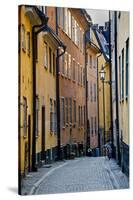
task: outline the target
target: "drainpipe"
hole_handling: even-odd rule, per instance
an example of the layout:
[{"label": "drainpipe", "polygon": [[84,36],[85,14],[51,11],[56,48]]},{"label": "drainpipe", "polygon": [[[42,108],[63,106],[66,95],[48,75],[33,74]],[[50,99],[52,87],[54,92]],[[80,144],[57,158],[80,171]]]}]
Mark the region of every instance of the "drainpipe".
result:
[{"label": "drainpipe", "polygon": [[[45,18],[40,25],[34,25],[32,28],[32,57],[33,73],[33,126],[32,124],[33,128],[33,132],[32,149],[32,169],[33,171],[37,171],[36,160],[36,64],[37,48],[38,48],[37,45],[37,35],[43,30],[47,27],[48,18],[46,16]],[[36,29],[36,28],[38,28],[37,32]]]},{"label": "drainpipe", "polygon": [[[110,114],[111,122],[110,127],[111,125],[110,129],[111,127],[111,143],[112,145],[111,144],[112,148],[112,155],[114,155],[114,149],[113,134],[113,117],[112,102],[112,84],[110,84]],[[111,55],[111,21],[110,10],[109,13],[109,63],[110,77],[110,83],[112,80],[112,65],[111,58],[112,60]]]},{"label": "drainpipe", "polygon": [[100,138],[99,125],[99,80],[98,79],[99,75],[98,70],[99,69],[98,62],[100,56],[101,58],[102,54],[101,52],[97,57],[97,103],[98,117],[98,144],[99,148],[100,152],[99,150],[101,156],[101,151]]},{"label": "drainpipe", "polygon": [[115,11],[115,25],[114,23],[115,28],[114,26],[115,30],[114,34],[115,40],[115,86],[116,86],[115,90],[116,94],[115,92],[116,100],[116,129],[117,143],[117,147],[118,159],[118,163],[120,166],[120,159],[121,161],[120,156],[120,148],[119,133],[119,117],[118,102],[118,75],[117,77],[118,73],[118,69],[117,56],[117,11]]},{"label": "drainpipe", "polygon": [[[67,47],[62,45],[64,51],[60,54],[59,53],[59,49],[57,49],[56,65],[56,94],[57,110],[57,156],[58,160],[61,160],[61,140],[60,125],[60,79],[59,75],[60,77],[59,72],[60,72],[59,67],[60,69],[59,63],[59,59],[65,52],[66,48]],[[57,8],[55,8],[56,10],[55,9],[56,15],[56,33],[58,36],[58,19],[57,12]]]},{"label": "drainpipe", "polygon": [[[19,155],[18,162],[18,192],[21,196],[21,126],[20,128],[21,122],[20,124],[21,120],[21,110],[20,112],[21,108],[21,52],[20,52],[21,50],[21,43],[19,44],[20,46],[18,47],[19,49],[19,56],[18,67],[19,65],[18,72],[18,95],[19,93],[18,98],[18,146],[19,144],[18,149],[18,157]],[[20,5],[18,11],[19,23],[21,23],[21,7]],[[18,30],[19,36],[18,34],[19,41],[21,41],[21,37],[20,30]],[[20,26],[19,29],[21,26],[21,24],[18,25]]]}]

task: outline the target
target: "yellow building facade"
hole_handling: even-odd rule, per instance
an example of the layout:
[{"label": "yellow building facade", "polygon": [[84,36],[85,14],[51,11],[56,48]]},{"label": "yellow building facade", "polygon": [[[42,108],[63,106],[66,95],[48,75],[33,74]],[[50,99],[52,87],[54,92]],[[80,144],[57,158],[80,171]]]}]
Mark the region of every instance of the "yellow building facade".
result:
[{"label": "yellow building facade", "polygon": [[57,157],[57,116],[56,95],[56,56],[57,49],[59,45],[59,41],[56,40],[52,34],[52,31],[51,33],[46,31],[47,32],[41,32],[38,37],[38,55],[36,79],[36,94],[39,102],[38,119],[38,135],[36,139],[36,150],[38,163],[40,159],[40,158],[46,162],[50,162],[56,159]]}]

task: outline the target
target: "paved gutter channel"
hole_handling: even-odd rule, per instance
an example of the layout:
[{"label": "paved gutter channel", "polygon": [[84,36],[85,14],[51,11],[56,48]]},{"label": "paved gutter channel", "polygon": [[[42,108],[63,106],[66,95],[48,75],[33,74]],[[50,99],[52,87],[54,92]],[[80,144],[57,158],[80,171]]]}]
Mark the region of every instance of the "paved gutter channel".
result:
[{"label": "paved gutter channel", "polygon": [[109,164],[108,158],[105,158],[105,162],[104,160],[105,165],[104,166],[109,175],[112,185],[114,189],[120,189],[120,186],[116,179],[115,175],[114,174],[111,169],[110,165]]}]

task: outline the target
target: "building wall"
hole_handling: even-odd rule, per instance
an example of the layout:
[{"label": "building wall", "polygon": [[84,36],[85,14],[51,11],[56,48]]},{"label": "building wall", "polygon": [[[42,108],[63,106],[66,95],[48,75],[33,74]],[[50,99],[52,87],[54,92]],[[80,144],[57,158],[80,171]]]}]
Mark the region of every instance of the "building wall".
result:
[{"label": "building wall", "polygon": [[98,148],[98,116],[97,99],[97,56],[96,58],[97,52],[92,49],[91,50],[91,47],[87,49],[88,62],[87,67],[87,83],[88,87],[87,95],[88,93],[87,104],[88,114],[89,126],[90,127],[88,131],[90,136],[90,148],[95,149],[97,146]]},{"label": "building wall", "polygon": [[[19,159],[21,160],[21,164],[20,169],[22,175],[28,171],[28,166],[30,165],[30,169],[31,167],[32,157],[32,143],[30,145],[30,164],[29,164],[28,157],[29,148],[28,139],[28,128],[29,126],[28,121],[28,117],[30,114],[31,122],[30,127],[31,127],[30,131],[31,133],[30,140],[32,141],[32,126],[33,118],[32,101],[33,97],[32,90],[32,39],[31,41],[32,35],[32,29],[29,18],[25,15],[25,6],[20,6],[19,9],[19,34],[20,38],[19,45],[19,81],[20,79],[19,85],[19,89],[20,99],[19,103],[20,109],[20,129],[19,136],[20,136],[19,140],[20,150],[20,154]],[[30,34],[30,55],[28,55],[28,40],[27,35],[28,31]],[[24,98],[26,98],[27,102],[27,108],[26,106],[27,114],[24,110]],[[22,40],[23,36],[23,32],[24,33],[25,37],[25,48],[23,48]],[[24,123],[24,115],[26,115],[26,122],[24,126]],[[25,30],[25,34],[23,31],[23,27]],[[23,127],[25,126],[26,128]]]},{"label": "building wall", "polygon": [[[52,107],[53,107],[52,111],[54,112],[54,104],[56,101],[56,48],[57,48],[51,40],[51,39],[45,36],[43,32],[42,31],[39,35],[38,40],[38,47],[39,45],[38,52],[37,72],[36,81],[36,93],[39,99],[39,108],[38,125],[39,129],[38,131],[38,135],[36,139],[37,150],[37,154],[40,154],[42,150],[41,143],[42,145],[42,123],[45,123],[45,142],[44,146],[45,150],[46,151],[50,150],[50,155],[49,155],[51,160],[53,159],[52,152],[51,153],[52,149],[53,148],[57,146],[57,135],[56,131],[52,132],[51,130],[50,132],[50,99],[52,99]],[[52,72],[50,72],[50,59],[49,48],[51,48],[52,56],[54,52],[55,57],[51,59]],[[42,122],[42,106],[46,107],[45,108],[45,122]],[[47,56],[45,54],[44,49],[44,43],[48,44],[47,45]],[[47,57],[47,66],[45,64],[44,59],[45,55]],[[55,71],[53,74],[53,63],[55,63]]]},{"label": "building wall", "polygon": [[[79,48],[72,39],[72,24],[67,24],[71,22],[69,21],[68,23],[68,17],[72,19],[71,16],[73,16],[76,21],[77,21],[80,28],[82,35],[82,46],[84,42],[84,33],[86,26],[87,28],[87,23],[84,18],[82,15],[82,17],[85,23],[83,24],[81,18],[82,13],[81,15],[80,9],[72,9],[62,8],[61,12],[63,12],[66,14],[59,14],[59,8],[51,7],[47,7],[46,11],[49,18],[49,23],[54,31],[57,28],[53,22],[56,18],[56,12],[57,10],[58,22],[58,35],[59,37],[66,47],[66,51],[65,55],[60,58],[60,74],[59,78],[60,92],[60,113],[61,119],[60,123],[61,139],[61,146],[66,146],[66,144],[79,143],[85,143],[85,90],[85,86],[83,83],[83,72],[85,69],[85,56],[83,48],[83,46]],[[79,125],[79,114],[78,109],[79,111],[79,105],[82,110],[82,124]],[[78,63],[80,66],[80,70],[82,70],[82,76],[80,72],[80,78],[82,79],[82,83],[78,81]],[[76,122],[74,122],[74,101],[76,101]],[[70,115],[70,109],[71,109],[70,105],[70,101],[72,101],[72,120],[71,122]],[[73,78],[73,59],[75,63],[75,78]],[[64,111],[65,113],[63,117],[63,114],[62,108],[63,106],[63,100],[64,102]],[[66,114],[68,111],[68,121]],[[81,110],[80,112],[80,119],[81,117]],[[68,106],[66,106],[67,104],[67,100],[68,102]],[[64,117],[64,121],[63,123],[63,119]],[[53,16],[53,21],[52,19]],[[63,70],[64,67],[64,72]]]},{"label": "building wall", "polygon": [[[98,71],[99,77],[98,77],[99,97],[99,127],[100,135],[102,135],[102,138],[104,138],[103,134],[104,128],[104,123],[103,106],[103,84],[101,80],[100,79],[100,73],[99,73],[101,70],[102,64],[105,68],[104,67],[105,73],[105,81],[109,81],[110,80],[109,76],[110,78],[109,71],[109,66],[105,61],[103,55],[100,58],[99,56],[98,63]],[[110,126],[111,128],[110,111],[110,85],[108,83],[104,83],[104,99],[105,105],[104,103],[105,113],[105,143],[108,142],[111,137]],[[104,144],[103,141],[103,139],[102,140],[102,144]]]},{"label": "building wall", "polygon": [[[117,40],[118,46],[118,58],[119,70],[118,74],[119,94],[119,118],[120,134],[119,132],[121,143],[121,164],[124,171],[128,174],[129,172],[129,89],[128,90],[128,96],[126,93],[126,82],[130,83],[129,82],[129,78],[128,74],[126,77],[126,42],[129,38],[129,13],[127,12],[117,12],[117,22],[118,38],[118,42]],[[123,73],[122,72],[122,49],[124,52],[123,72]],[[123,83],[123,96],[122,93],[122,81]],[[129,67],[129,60],[128,62],[128,69]],[[122,79],[122,74],[123,74],[123,80]],[[123,28],[124,26],[124,30],[123,32]],[[129,87],[129,85],[128,83],[128,89]],[[128,73],[129,75],[129,70]]]}]

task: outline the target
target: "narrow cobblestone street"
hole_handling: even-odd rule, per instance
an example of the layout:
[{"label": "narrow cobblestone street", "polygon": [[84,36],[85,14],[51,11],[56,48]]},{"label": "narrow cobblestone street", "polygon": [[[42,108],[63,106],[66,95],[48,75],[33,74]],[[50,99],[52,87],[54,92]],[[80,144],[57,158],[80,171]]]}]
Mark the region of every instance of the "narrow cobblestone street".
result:
[{"label": "narrow cobblestone street", "polygon": [[38,176],[33,179],[29,176],[25,182],[25,188],[28,188],[28,183],[30,191],[29,194],[52,194],[57,193],[78,192],[95,191],[128,188],[128,180],[126,176],[122,173],[120,169],[116,163],[113,159],[109,161],[107,158],[103,157],[80,157],[82,158],[77,158],[73,160],[68,160],[64,162],[58,162],[54,164],[53,164],[51,168],[41,168],[37,175]]}]

